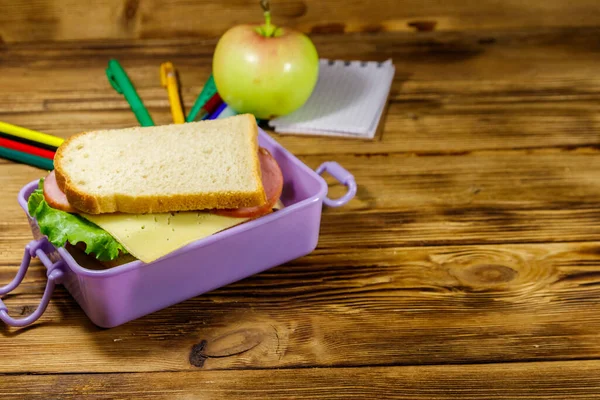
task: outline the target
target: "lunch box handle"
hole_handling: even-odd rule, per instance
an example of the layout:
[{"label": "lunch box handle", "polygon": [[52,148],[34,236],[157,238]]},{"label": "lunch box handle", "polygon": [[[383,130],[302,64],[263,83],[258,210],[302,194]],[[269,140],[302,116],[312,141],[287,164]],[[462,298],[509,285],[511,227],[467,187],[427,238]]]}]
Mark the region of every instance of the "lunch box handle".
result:
[{"label": "lunch box handle", "polygon": [[0,295],[6,294],[12,291],[20,284],[24,277],[30,264],[31,258],[38,257],[47,269],[47,274],[48,280],[41,302],[35,311],[26,317],[18,319],[9,316],[7,307],[0,298],[0,319],[10,326],[21,327],[32,324],[39,319],[46,309],[53,291],[56,285],[61,283],[63,276],[63,260],[54,263],[49,259],[43,248],[47,243],[47,239],[43,238],[38,240],[32,240],[25,248],[23,258],[19,269],[14,279],[7,285],[0,288]]},{"label": "lunch box handle", "polygon": [[325,197],[324,204],[330,207],[339,207],[344,205],[347,203],[356,195],[357,187],[355,180],[352,174],[336,162],[329,161],[322,164],[317,168],[316,173],[320,175],[324,172],[327,172],[341,183],[345,185],[348,189],[345,195],[338,199],[330,199],[329,197]]}]

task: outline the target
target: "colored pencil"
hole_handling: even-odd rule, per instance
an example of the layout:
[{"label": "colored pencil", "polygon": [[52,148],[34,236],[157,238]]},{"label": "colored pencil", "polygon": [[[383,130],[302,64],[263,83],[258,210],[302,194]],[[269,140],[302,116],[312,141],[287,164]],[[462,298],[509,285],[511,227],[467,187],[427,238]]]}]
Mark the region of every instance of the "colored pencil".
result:
[{"label": "colored pencil", "polygon": [[35,147],[48,150],[54,152],[57,150],[57,147],[22,138],[17,136],[6,134],[0,131],[0,138],[4,138],[12,141],[21,143],[29,145]]},{"label": "colored pencil", "polygon": [[3,122],[0,122],[0,132],[23,138],[29,140],[57,147],[61,145],[64,140],[62,138],[46,134]]},{"label": "colored pencil", "polygon": [[237,114],[233,109],[228,106],[218,115],[217,119],[221,119],[226,118],[237,115]]},{"label": "colored pencil", "polygon": [[52,151],[40,148],[34,146],[3,138],[0,138],[0,147],[6,148],[19,151],[33,155],[53,160],[55,153]]},{"label": "colored pencil", "polygon": [[154,123],[151,117],[134,87],[126,72],[117,60],[110,59],[106,71],[106,75],[111,85],[120,95],[122,93],[141,126],[154,126]]},{"label": "colored pencil", "polygon": [[0,147],[0,157],[15,161],[33,166],[47,170],[53,170],[54,168],[53,161],[45,158],[29,154],[19,151]]},{"label": "colored pencil", "polygon": [[171,62],[161,63],[160,70],[161,85],[167,89],[172,114],[174,123],[181,124],[185,122],[185,119],[183,111],[182,100],[180,94],[179,84],[176,70]]},{"label": "colored pencil", "polygon": [[227,107],[227,104],[223,102],[219,106],[208,118],[210,120],[212,120],[217,119],[217,118],[222,111]]},{"label": "colored pencil", "polygon": [[202,110],[208,101],[217,91],[214,81],[213,75],[211,74],[208,80],[203,87],[201,92],[197,98],[186,119],[187,122],[191,122],[201,120],[206,114],[206,110]]},{"label": "colored pencil", "polygon": [[207,119],[210,115],[212,113],[220,106],[223,102],[219,94],[215,93],[207,102],[202,108],[202,109],[199,114],[203,116],[199,119],[202,120]]}]

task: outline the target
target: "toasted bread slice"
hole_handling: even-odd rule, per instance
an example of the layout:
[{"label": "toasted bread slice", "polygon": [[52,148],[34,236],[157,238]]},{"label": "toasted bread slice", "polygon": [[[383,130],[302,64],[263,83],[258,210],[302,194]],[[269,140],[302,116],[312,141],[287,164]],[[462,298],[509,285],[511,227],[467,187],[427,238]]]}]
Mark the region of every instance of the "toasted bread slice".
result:
[{"label": "toasted bread slice", "polygon": [[246,114],[223,119],[172,125],[95,131],[73,135],[58,148],[54,161],[57,183],[73,207],[85,213],[94,214],[121,212],[126,213],[150,213],[218,208],[252,207],[266,203],[265,191],[262,184],[258,151],[258,134],[256,122],[252,115]]}]

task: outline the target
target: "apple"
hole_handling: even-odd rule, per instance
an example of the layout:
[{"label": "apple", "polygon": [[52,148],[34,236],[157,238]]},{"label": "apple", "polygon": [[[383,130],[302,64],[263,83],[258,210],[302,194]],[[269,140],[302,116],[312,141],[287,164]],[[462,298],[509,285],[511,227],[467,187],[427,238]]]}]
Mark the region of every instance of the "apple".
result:
[{"label": "apple", "polygon": [[265,25],[238,25],[228,30],[218,41],[213,58],[213,76],[218,92],[226,104],[238,113],[250,113],[261,119],[269,119],[291,113],[302,106],[309,98],[317,82],[319,66],[319,59],[315,46],[307,36],[295,30],[271,25],[268,1],[262,1],[265,19]]}]

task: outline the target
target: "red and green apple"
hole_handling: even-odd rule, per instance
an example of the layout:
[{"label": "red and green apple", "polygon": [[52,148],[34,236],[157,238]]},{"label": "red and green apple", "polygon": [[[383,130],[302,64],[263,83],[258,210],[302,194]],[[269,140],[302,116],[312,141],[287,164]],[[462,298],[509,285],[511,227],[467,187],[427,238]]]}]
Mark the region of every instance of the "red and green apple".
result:
[{"label": "red and green apple", "polygon": [[238,25],[228,30],[220,39],[216,47],[213,58],[213,75],[218,92],[227,105],[239,113],[250,113],[261,119],[269,119],[291,113],[302,106],[309,98],[318,80],[319,60],[315,46],[307,35],[292,29],[271,25],[268,5],[265,12],[265,25]]}]

